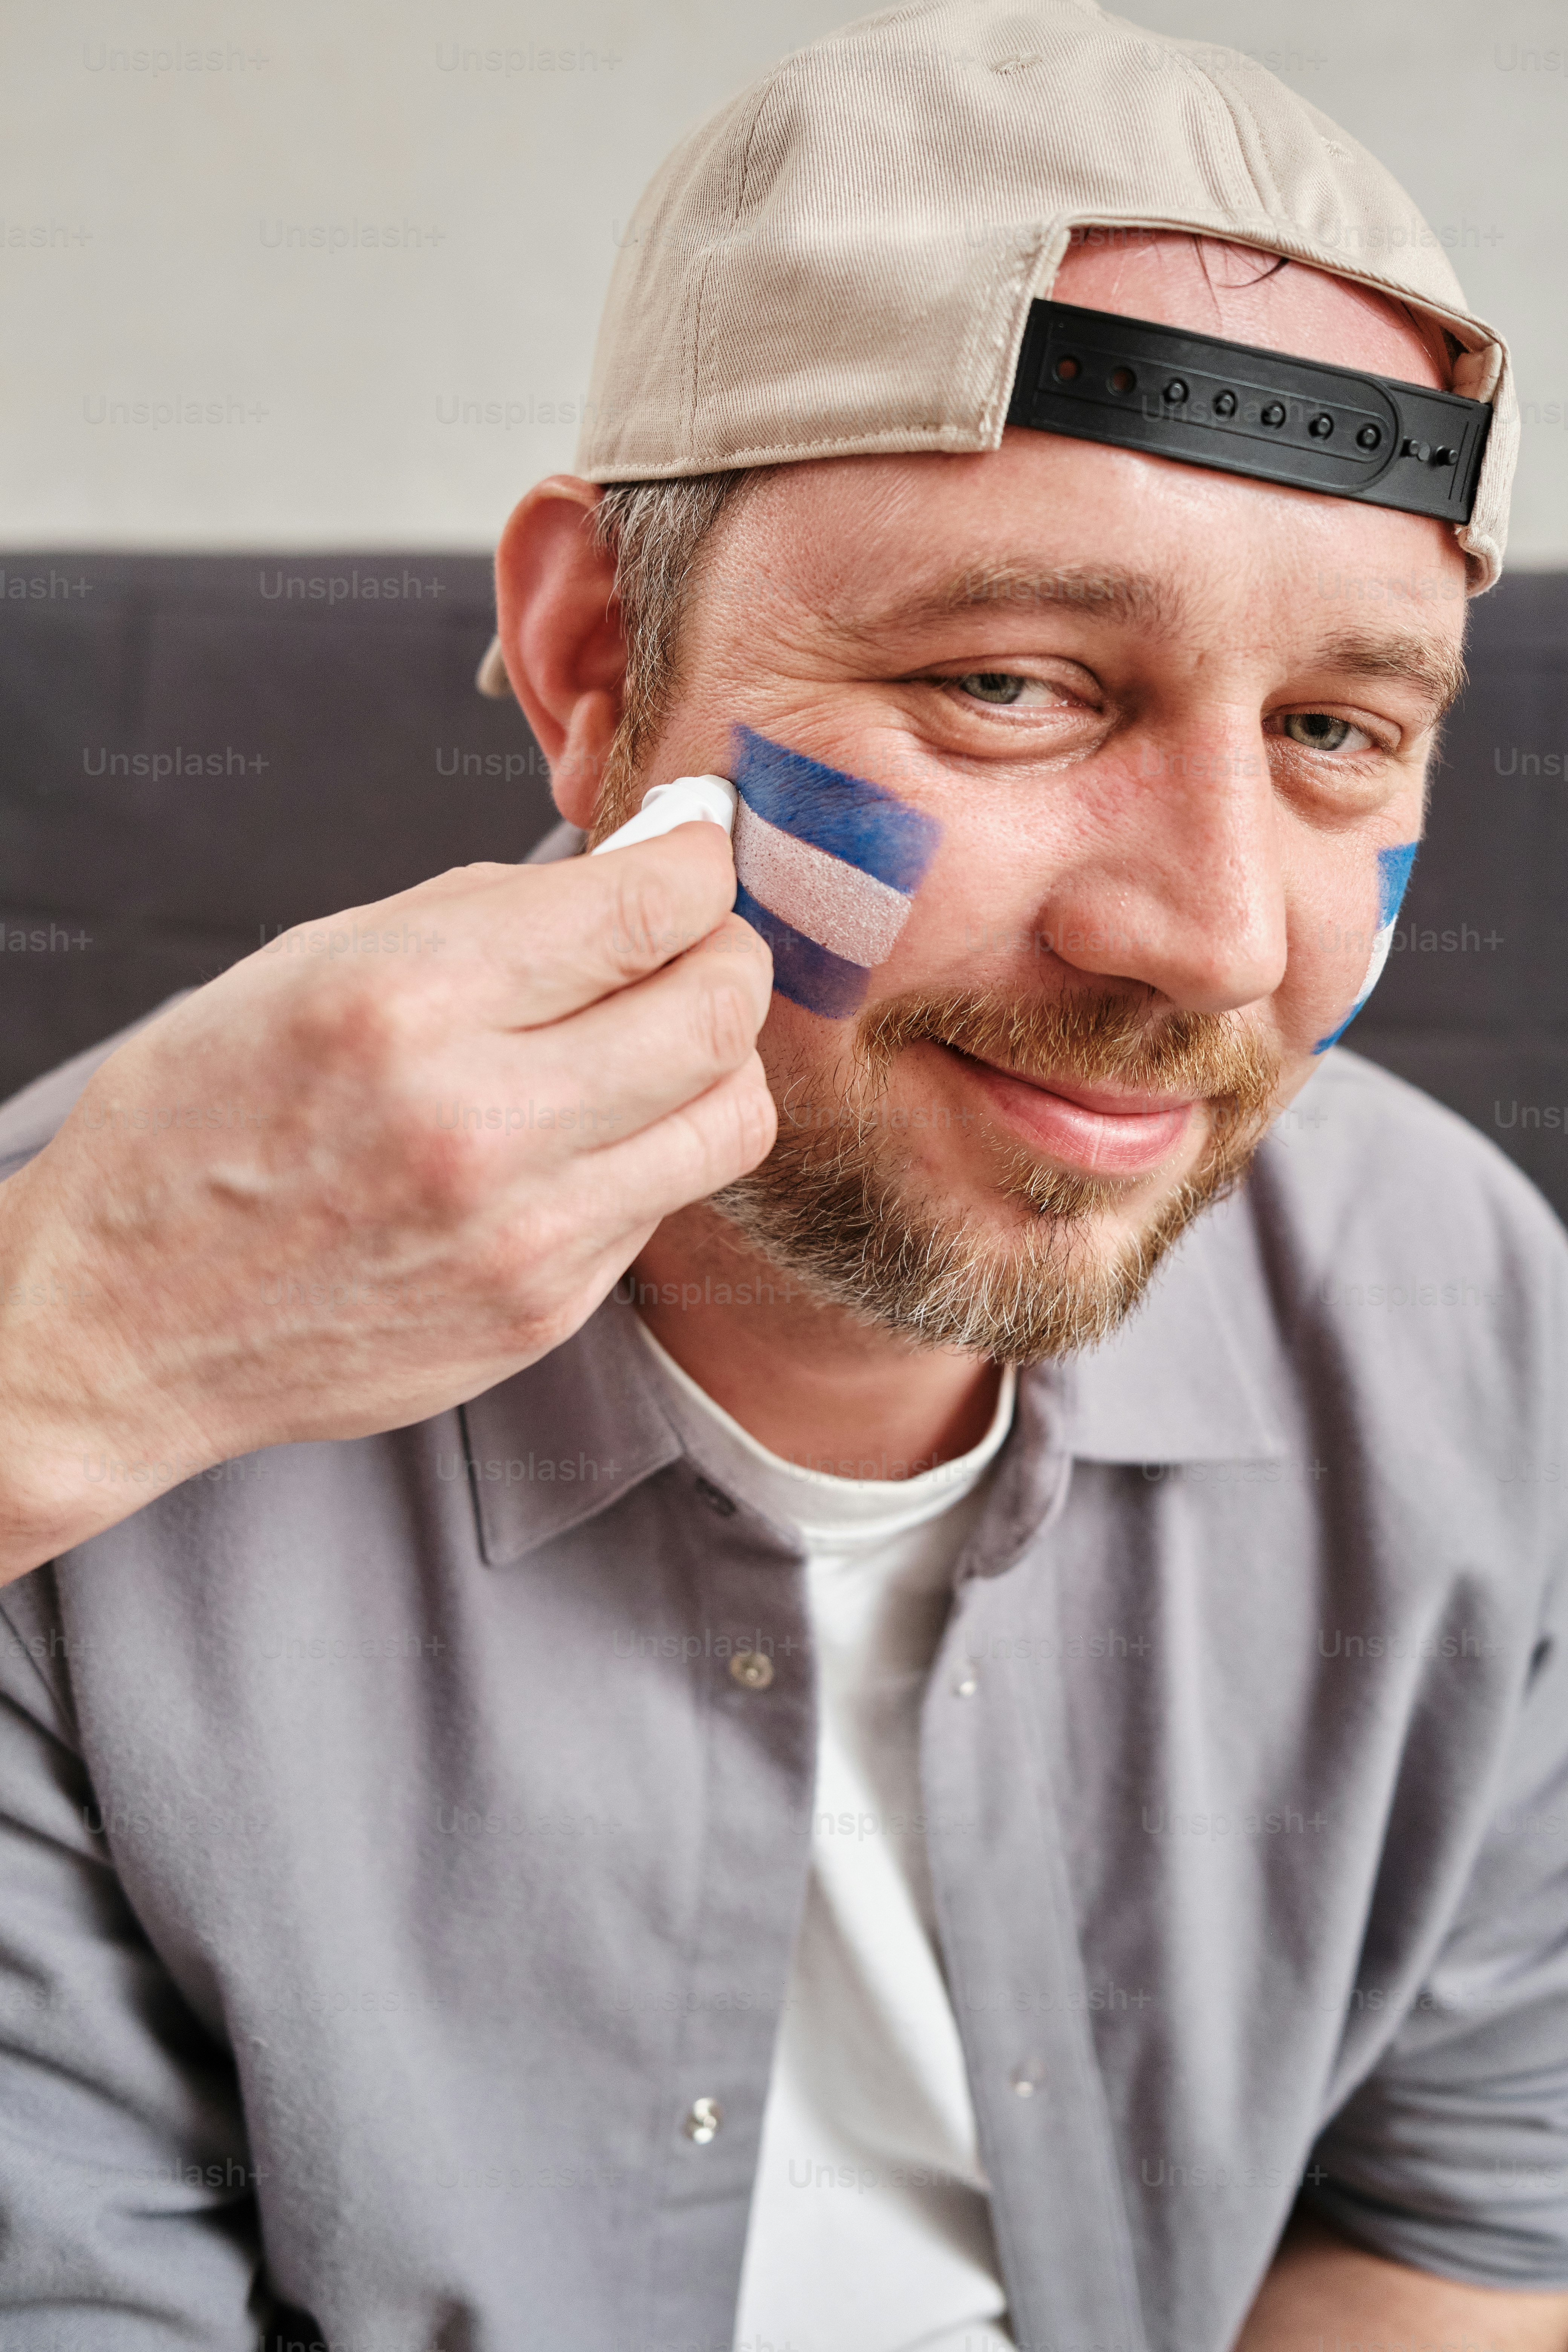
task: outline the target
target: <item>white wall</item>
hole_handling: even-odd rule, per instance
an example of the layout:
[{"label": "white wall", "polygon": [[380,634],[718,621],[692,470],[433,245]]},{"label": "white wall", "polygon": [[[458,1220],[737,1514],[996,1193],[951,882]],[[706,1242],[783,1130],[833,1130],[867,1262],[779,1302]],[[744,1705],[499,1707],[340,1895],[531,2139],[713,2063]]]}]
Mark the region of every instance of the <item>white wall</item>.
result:
[{"label": "white wall", "polygon": [[[571,458],[574,435],[560,408],[581,398],[616,231],[671,139],[775,56],[858,12],[854,0],[542,0],[509,8],[490,0],[7,0],[0,14],[1,545],[222,547],[416,545],[488,548],[519,488]],[[1249,49],[1374,150],[1402,178],[1434,226],[1458,230],[1457,261],[1471,303],[1513,341],[1523,401],[1535,405],[1516,492],[1512,554],[1525,563],[1568,563],[1568,329],[1563,231],[1568,174],[1568,14],[1536,0],[1131,0],[1142,23]],[[107,402],[172,403],[217,404],[222,422],[163,425],[108,422]],[[337,236],[339,249],[301,250],[268,242],[300,223]],[[511,424],[444,423],[462,403],[496,403]],[[413,232],[393,250],[347,244],[358,226]],[[449,68],[462,51],[501,51],[500,70]],[[1555,61],[1527,71],[1528,49]]]}]

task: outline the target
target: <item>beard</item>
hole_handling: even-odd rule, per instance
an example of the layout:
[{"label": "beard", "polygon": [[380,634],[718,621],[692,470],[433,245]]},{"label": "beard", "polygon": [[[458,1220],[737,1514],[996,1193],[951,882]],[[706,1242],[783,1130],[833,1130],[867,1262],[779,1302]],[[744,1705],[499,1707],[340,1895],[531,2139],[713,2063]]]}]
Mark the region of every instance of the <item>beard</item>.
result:
[{"label": "beard", "polygon": [[[826,1072],[796,1066],[774,1076],[780,1104],[779,1141],[762,1167],[710,1197],[710,1204],[769,1263],[798,1278],[809,1296],[921,1343],[1025,1365],[1099,1344],[1131,1314],[1170,1248],[1204,1211],[1236,1189],[1268,1126],[1281,1068],[1277,1054],[1235,1016],[1184,1013],[1151,1020],[1145,999],[1082,992],[1046,1003],[972,992],[898,997],[862,1016],[838,1065]],[[900,1053],[925,1041],[947,1046],[1026,1077],[1199,1098],[1209,1126],[1200,1160],[1132,1232],[1111,1235],[1102,1228],[1126,1200],[1129,1184],[1061,1171],[981,1119],[977,1139],[999,1202],[1017,1204],[1002,1234],[930,1192],[889,1109],[889,1078]]]}]

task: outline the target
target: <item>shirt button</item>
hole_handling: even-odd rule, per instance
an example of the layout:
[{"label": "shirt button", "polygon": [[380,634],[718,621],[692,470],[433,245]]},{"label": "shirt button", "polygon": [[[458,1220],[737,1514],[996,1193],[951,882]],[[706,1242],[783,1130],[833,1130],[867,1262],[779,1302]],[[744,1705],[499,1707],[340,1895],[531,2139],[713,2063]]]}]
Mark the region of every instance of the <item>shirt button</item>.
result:
[{"label": "shirt button", "polygon": [[699,2145],[707,2145],[715,2137],[722,2120],[721,2103],[711,2096],[700,2096],[693,2101],[683,2121],[682,2128],[687,2137]]},{"label": "shirt button", "polygon": [[700,1475],[696,1481],[696,1491],[710,1509],[718,1515],[726,1517],[735,1515],[738,1507],[732,1499],[705,1477]]},{"label": "shirt button", "polygon": [[1031,2098],[1044,2085],[1045,2069],[1043,2062],[1037,2058],[1028,2058],[1015,2068],[1010,2078],[1015,2094],[1021,2098]]},{"label": "shirt button", "polygon": [[978,1688],[978,1678],[972,1671],[966,1671],[958,1676],[953,1685],[954,1694],[962,1697],[968,1697],[975,1695]]},{"label": "shirt button", "polygon": [[732,1679],[749,1690],[762,1690],[771,1686],[774,1675],[773,1662],[767,1654],[759,1651],[746,1651],[731,1655],[729,1670]]}]

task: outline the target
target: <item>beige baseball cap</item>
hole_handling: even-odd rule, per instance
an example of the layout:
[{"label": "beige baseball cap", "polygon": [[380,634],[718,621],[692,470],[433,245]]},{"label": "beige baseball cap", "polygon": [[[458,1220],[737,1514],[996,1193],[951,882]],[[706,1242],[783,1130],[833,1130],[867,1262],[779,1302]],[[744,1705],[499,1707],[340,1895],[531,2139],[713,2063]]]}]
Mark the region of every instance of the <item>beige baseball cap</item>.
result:
[{"label": "beige baseball cap", "polygon": [[[934,0],[882,12],[795,51],[685,137],[653,179],[622,240],[604,315],[576,461],[579,473],[599,482],[652,479],[864,453],[982,451],[1000,446],[1034,303],[1047,299],[1075,226],[1189,230],[1317,267],[1405,301],[1449,337],[1452,392],[1492,410],[1468,518],[1452,523],[1476,593],[1500,576],[1520,425],[1508,352],[1497,331],[1469,313],[1443,243],[1389,173],[1331,121],[1243,53],[1145,31],[1085,0]],[[510,691],[497,646],[479,673],[486,692]]]}]

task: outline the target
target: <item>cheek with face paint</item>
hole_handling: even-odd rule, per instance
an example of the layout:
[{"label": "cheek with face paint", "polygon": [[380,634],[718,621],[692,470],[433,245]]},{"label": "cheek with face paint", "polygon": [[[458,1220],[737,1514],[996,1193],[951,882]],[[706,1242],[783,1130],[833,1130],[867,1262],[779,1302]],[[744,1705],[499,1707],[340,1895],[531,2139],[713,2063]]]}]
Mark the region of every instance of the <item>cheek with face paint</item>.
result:
[{"label": "cheek with face paint", "polygon": [[742,727],[734,731],[731,772],[739,797],[732,841],[739,887],[734,908],[766,940],[773,955],[774,992],[823,1018],[840,1020],[855,1014],[865,999],[872,971],[889,958],[942,835],[938,821],[868,781],[821,764]]},{"label": "cheek with face paint", "polygon": [[1320,1055],[1334,1045],[1364,1006],[1383,971],[1391,949],[1397,918],[1419,843],[1413,842],[1382,849],[1377,852],[1377,919],[1368,964],[1358,992],[1346,1015],[1331,1032],[1317,1041],[1311,1051]]}]

